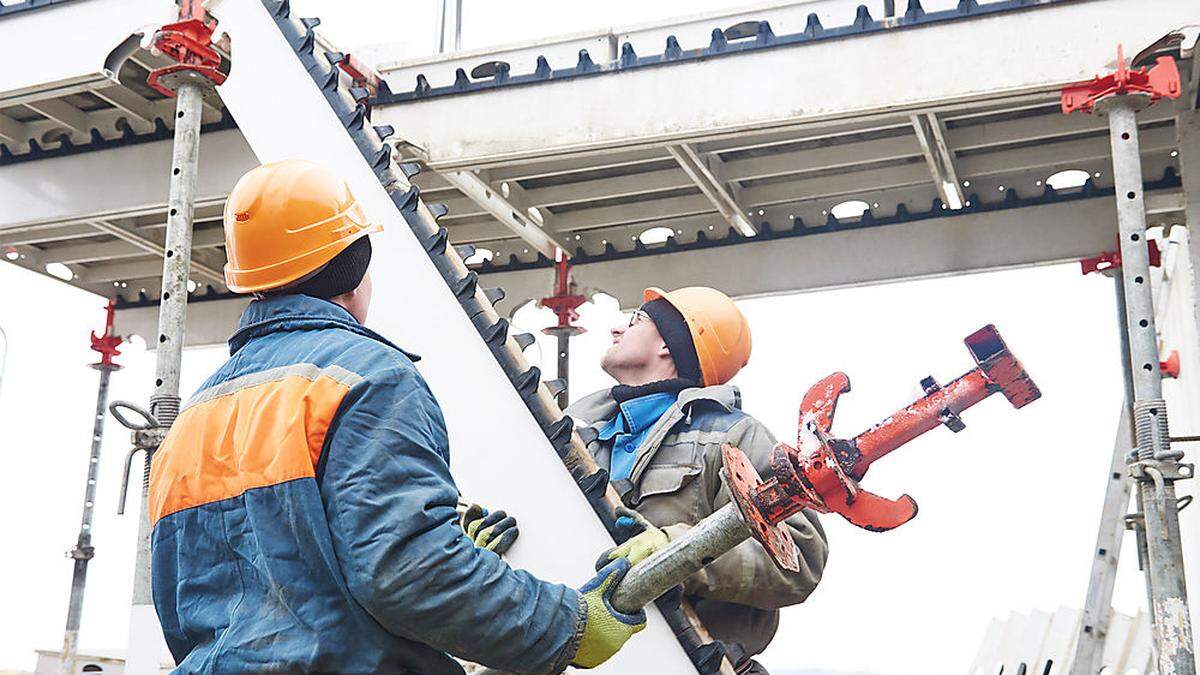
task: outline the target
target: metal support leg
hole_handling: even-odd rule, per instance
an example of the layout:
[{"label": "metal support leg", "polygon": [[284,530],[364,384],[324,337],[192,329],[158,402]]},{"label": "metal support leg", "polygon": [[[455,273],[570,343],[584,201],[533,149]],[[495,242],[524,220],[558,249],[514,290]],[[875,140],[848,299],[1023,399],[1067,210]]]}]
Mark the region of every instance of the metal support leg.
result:
[{"label": "metal support leg", "polygon": [[557,400],[559,407],[565,410],[569,403],[569,381],[570,335],[564,332],[559,332],[556,334],[557,346],[557,372],[556,377],[564,382],[563,390],[558,394]]},{"label": "metal support leg", "polygon": [[[155,388],[151,400],[151,413],[164,426],[169,426],[178,414],[180,404],[179,383],[182,349],[184,342],[188,276],[191,255],[192,227],[201,117],[202,91],[196,84],[184,83],[178,88],[168,215],[157,343]],[[150,559],[150,524],[146,500],[153,453],[148,453],[144,464],[141,513],[139,527],[126,674],[140,675],[158,672],[158,625],[152,602]]]},{"label": "metal support leg", "polygon": [[1163,400],[1150,280],[1141,167],[1135,112],[1148,102],[1144,96],[1114,95],[1097,102],[1096,109],[1108,115],[1122,259],[1122,279],[1127,309],[1126,325],[1129,338],[1130,357],[1128,365],[1134,388],[1133,418],[1137,449],[1136,460],[1129,465],[1144,507],[1153,633],[1159,672],[1175,675],[1192,675],[1196,673],[1184,575],[1174,481],[1191,476],[1191,467],[1180,463],[1183,454],[1170,448],[1166,406]]},{"label": "metal support leg", "polygon": [[74,673],[77,645],[88,565],[94,554],[91,538],[96,486],[111,372],[121,367],[114,364],[97,364],[100,375],[84,499],[81,526],[76,545],[67,554],[74,560],[72,584],[61,659],[61,672],[67,674]]}]

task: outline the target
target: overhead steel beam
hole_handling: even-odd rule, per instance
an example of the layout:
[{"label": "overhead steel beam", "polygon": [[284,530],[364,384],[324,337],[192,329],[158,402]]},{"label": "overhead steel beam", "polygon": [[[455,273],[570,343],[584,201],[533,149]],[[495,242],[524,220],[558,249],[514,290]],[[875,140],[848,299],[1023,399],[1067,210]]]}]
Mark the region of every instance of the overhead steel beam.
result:
[{"label": "overhead steel beam", "polygon": [[[699,142],[734,133],[800,127],[821,122],[873,119],[911,113],[953,110],[990,101],[1020,101],[1055,94],[1064,84],[1089,79],[1097,66],[1110,60],[1113,43],[1147,45],[1162,36],[1165,27],[1200,23],[1200,5],[1193,0],[1157,0],[1149,13],[1141,0],[1090,0],[1004,13],[981,19],[964,18],[895,32],[887,31],[726,55],[716,58],[595,76],[492,88],[470,93],[471,105],[464,105],[462,96],[437,96],[375,107],[374,120],[403,130],[407,139],[428,152],[429,165],[438,170],[489,167],[528,159]],[[1077,30],[1087,25],[1090,37],[1085,43],[1062,41],[1061,36]],[[1039,58],[1013,59],[1013,36],[1020,36],[1020,49]],[[862,75],[854,87],[843,86],[846,71]],[[711,105],[713,82],[721,87],[721,106]],[[706,39],[681,45],[684,50],[708,46]],[[888,54],[888,67],[879,67],[880,54]],[[982,68],[977,64],[1005,64]]]},{"label": "overhead steel beam", "polygon": [[501,189],[488,184],[478,175],[470,171],[441,172],[442,177],[461,192],[471,201],[493,216],[502,224],[535,249],[551,260],[555,259],[556,249],[567,251],[566,241],[560,238],[558,234],[552,231],[547,220],[551,215],[547,212],[543,212],[543,222],[539,224],[528,211],[528,207],[517,206],[512,200],[519,185],[510,183],[508,196],[501,194]]},{"label": "overhead steel beam", "polygon": [[757,231],[730,194],[693,146],[689,144],[667,145],[667,151],[722,216],[728,224],[745,236],[755,236]]},{"label": "overhead steel beam", "polygon": [[93,94],[125,112],[134,118],[132,121],[141,123],[143,127],[152,127],[156,118],[170,118],[170,111],[159,106],[128,88],[121,86],[115,86],[94,90]]},{"label": "overhead steel beam", "polygon": [[[43,262],[84,263],[143,256],[148,252],[142,247],[134,246],[123,240],[98,243],[89,243],[54,246],[44,249]],[[193,249],[210,248],[222,245],[224,241],[223,231],[219,229],[195,231],[193,238]]]},{"label": "overhead steel beam", "polygon": [[28,142],[31,134],[29,129],[26,124],[0,113],[0,142],[9,146],[10,150],[17,152],[25,152],[29,147]]},{"label": "overhead steel beam", "polygon": [[[101,220],[97,220],[92,223],[99,230],[118,238],[147,253],[155,255],[161,258],[165,255],[165,237],[159,232],[148,233],[138,232],[130,228]],[[224,276],[222,271],[212,264],[214,261],[198,251],[191,254],[190,269],[194,274],[218,285],[224,288]],[[89,268],[89,272],[84,276],[94,280],[95,276],[100,273],[96,268]],[[109,281],[115,279],[103,279]]]},{"label": "overhead steel beam", "polygon": [[945,140],[944,127],[933,113],[910,114],[910,120],[924,156],[929,171],[943,203],[953,210],[961,209],[966,201],[952,158]]},{"label": "overhead steel beam", "polygon": [[52,120],[67,127],[84,139],[88,136],[93,125],[88,122],[88,114],[60,99],[46,99],[38,101],[25,103],[27,107]]}]

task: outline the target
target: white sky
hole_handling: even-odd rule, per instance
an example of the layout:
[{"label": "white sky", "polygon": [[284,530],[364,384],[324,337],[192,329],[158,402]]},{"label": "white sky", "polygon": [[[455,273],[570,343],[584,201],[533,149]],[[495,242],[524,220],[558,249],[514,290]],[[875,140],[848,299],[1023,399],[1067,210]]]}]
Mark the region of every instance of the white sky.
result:
[{"label": "white sky", "polygon": [[[836,517],[824,518],[832,551],[825,579],[808,603],[785,611],[779,634],[764,660],[774,668],[815,668],[901,674],[964,672],[993,616],[1082,603],[1121,394],[1111,284],[1068,265],[741,302],[755,332],[755,357],[735,382],[743,389],[745,407],[784,439],[793,437],[797,405],[807,387],[835,369],[849,373],[855,389],[844,397],[833,430],[851,436],[915,398],[920,377],[931,373],[945,383],[972,365],[961,339],[985,323],[995,323],[1044,391],[1044,399],[1019,412],[995,397],[964,414],[967,429],[956,437],[941,428],[917,440],[870,471],[864,486],[888,497],[908,491],[922,507],[918,519],[896,532],[880,535],[854,529]],[[86,334],[100,325],[103,302],[92,295],[14,267],[0,264],[0,325],[9,337],[7,368],[0,386],[0,446],[7,467],[0,474],[0,541],[7,543],[0,561],[0,667],[33,668],[33,649],[60,647],[72,567],[63,556],[76,537],[97,382]],[[86,647],[124,647],[136,520],[114,514],[128,436],[111,419],[106,429],[94,530],[97,555],[90,566],[81,642]],[[502,3],[467,0],[464,49],[617,23],[626,24],[731,5],[720,1],[565,3],[532,0]],[[426,53],[432,40],[433,2],[386,3],[371,0],[293,1],[299,13],[323,16],[326,35],[345,45],[407,40],[413,54]],[[574,395],[610,384],[596,365],[617,312],[613,302],[585,306],[583,324],[592,331],[573,342]],[[153,354],[127,344],[124,370],[113,375],[111,398],[146,403],[153,377]],[[183,391],[190,392],[225,356],[221,347],[186,352]],[[1128,544],[1115,605],[1132,614],[1145,598]],[[517,316],[527,331],[550,323],[545,315],[531,309]],[[1173,433],[1198,432],[1176,417]]]}]

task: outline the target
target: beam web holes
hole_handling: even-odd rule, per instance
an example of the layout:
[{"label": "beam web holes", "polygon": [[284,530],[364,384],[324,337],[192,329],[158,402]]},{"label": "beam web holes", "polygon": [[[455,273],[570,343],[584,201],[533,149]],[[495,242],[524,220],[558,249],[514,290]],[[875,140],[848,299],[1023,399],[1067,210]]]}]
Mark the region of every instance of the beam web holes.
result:
[{"label": "beam web holes", "polygon": [[830,212],[839,220],[845,220],[861,218],[870,208],[867,202],[859,200],[846,200],[831,207]]},{"label": "beam web holes", "polygon": [[637,238],[642,243],[648,246],[664,244],[670,238],[675,234],[673,228],[660,226],[650,228],[642,232]]},{"label": "beam web holes", "polygon": [[1131,234],[1131,240],[1134,241],[1139,241],[1140,239],[1140,235],[1136,233],[1132,233],[1134,234]]},{"label": "beam web holes", "polygon": [[178,214],[177,213],[177,209],[172,207],[169,211],[169,215],[173,217]]},{"label": "beam web holes", "polygon": [[49,274],[64,281],[69,281],[73,280],[75,276],[73,271],[63,263],[54,262],[47,264],[44,268],[47,274]]},{"label": "beam web holes", "polygon": [[14,249],[11,249],[6,251],[4,255],[6,259],[11,261],[16,260],[21,256],[18,251]]},{"label": "beam web holes", "polygon": [[1142,319],[1138,322],[1140,327],[1144,328],[1148,327],[1149,323],[1147,319]]},{"label": "beam web holes", "polygon": [[463,261],[465,265],[477,265],[493,259],[495,254],[492,250],[485,248],[479,248],[477,247],[474,253]]},{"label": "beam web holes", "polygon": [[177,118],[181,119],[183,118],[185,114],[183,111],[179,111],[178,113],[177,111]]},{"label": "beam web holes", "polygon": [[1122,140],[1129,140],[1131,135],[1127,132],[1123,132],[1121,135]]},{"label": "beam web holes", "polygon": [[165,291],[162,295],[162,299],[165,300],[169,300],[171,295],[169,291]]},{"label": "beam web holes", "polygon": [[173,257],[174,253],[173,249],[168,249],[166,252],[166,257],[169,258]]},{"label": "beam web holes", "polygon": [[173,175],[177,175],[181,172],[180,168],[177,167],[173,169]]},{"label": "beam web holes", "polygon": [[1153,369],[1151,364],[1147,363],[1143,365],[1143,369],[1148,372],[1151,372]]},{"label": "beam web holes", "polygon": [[187,284],[187,289],[189,293],[194,292],[198,288],[198,284],[194,280],[188,279]]},{"label": "beam web holes", "polygon": [[159,342],[161,343],[165,343],[168,337],[164,334],[160,334],[159,337]]},{"label": "beam web holes", "polygon": [[160,377],[159,379],[156,379],[156,387],[161,387],[163,383],[163,381]]},{"label": "beam web holes", "polygon": [[[1083,170],[1077,169],[1067,169],[1055,173],[1049,176],[1045,179],[1045,183],[1055,190],[1061,190],[1082,187],[1089,178],[1089,173]],[[1037,185],[1042,185],[1040,180]]]},{"label": "beam web holes", "polygon": [[1135,199],[1137,193],[1133,191],[1129,191],[1126,195],[1128,199]]},{"label": "beam web holes", "polygon": [[502,195],[506,199],[510,197],[510,188],[508,182],[502,182],[500,186],[500,190]]},{"label": "beam web holes", "polygon": [[1140,284],[1144,283],[1144,277],[1140,276],[1136,276],[1134,279],[1135,283]]}]

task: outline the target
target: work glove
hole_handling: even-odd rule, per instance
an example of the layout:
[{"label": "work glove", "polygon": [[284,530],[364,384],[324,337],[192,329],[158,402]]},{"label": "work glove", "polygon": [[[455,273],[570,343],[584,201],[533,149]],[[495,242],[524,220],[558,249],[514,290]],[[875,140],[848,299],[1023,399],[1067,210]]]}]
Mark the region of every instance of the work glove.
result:
[{"label": "work glove", "polygon": [[647,616],[641,609],[635,614],[624,614],[613,608],[610,601],[613,590],[632,566],[628,558],[617,557],[601,569],[595,577],[579,589],[586,604],[586,621],[580,644],[571,664],[578,668],[593,668],[605,662],[623,646],[628,639],[645,628]]},{"label": "work glove", "polygon": [[502,556],[512,545],[520,533],[515,518],[506,514],[502,509],[490,513],[479,504],[470,504],[460,517],[460,525],[464,533],[477,547],[487,549]]},{"label": "work glove", "polygon": [[625,506],[620,506],[615,511],[617,528],[637,533],[623,543],[602,553],[597,563],[597,568],[602,567],[612,560],[622,557],[628,558],[634,566],[668,544],[669,538],[666,532],[652,524],[641,514]]}]

